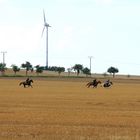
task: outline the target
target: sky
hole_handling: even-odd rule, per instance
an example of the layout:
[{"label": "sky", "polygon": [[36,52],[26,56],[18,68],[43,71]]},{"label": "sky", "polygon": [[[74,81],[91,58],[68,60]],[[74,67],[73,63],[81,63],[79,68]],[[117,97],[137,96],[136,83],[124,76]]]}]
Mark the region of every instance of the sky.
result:
[{"label": "sky", "polygon": [[[42,37],[41,36],[44,25],[43,10],[44,8],[47,23],[51,26],[48,31],[48,46],[49,58],[48,62],[49,66],[59,66],[67,68],[71,68],[76,64],[81,64],[85,67],[90,68],[90,60],[89,56],[92,56],[91,63],[91,69],[92,73],[105,73],[108,68],[112,66],[119,69],[119,74],[140,75],[140,54],[139,56],[140,48],[140,0],[0,0],[0,52],[5,52],[5,61],[7,68],[14,64],[20,67],[22,63],[28,61],[34,66],[38,65],[42,66],[46,66],[46,36],[45,31]],[[0,62],[3,62],[3,53],[0,53]]]}]

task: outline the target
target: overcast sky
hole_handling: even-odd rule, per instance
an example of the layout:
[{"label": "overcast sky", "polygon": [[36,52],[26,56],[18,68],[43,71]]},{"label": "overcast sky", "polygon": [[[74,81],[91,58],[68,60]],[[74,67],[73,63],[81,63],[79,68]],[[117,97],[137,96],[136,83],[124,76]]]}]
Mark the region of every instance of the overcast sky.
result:
[{"label": "overcast sky", "polygon": [[[34,66],[40,64],[41,66],[46,64],[46,59],[45,34],[41,37],[42,30],[44,25],[43,16],[43,8],[45,12],[47,21],[52,27],[49,28],[49,40],[48,44],[49,50],[49,66],[62,66],[66,68],[70,68],[76,64],[81,64],[85,67],[89,68],[90,64],[89,56],[93,56],[92,61],[92,73],[105,73],[110,66],[118,68],[120,74],[136,74],[140,75],[140,0],[0,0],[0,52],[6,52],[5,57],[5,61],[8,67],[14,64],[19,66],[27,61],[34,65]],[[3,62],[3,55],[0,53],[0,62]]]}]

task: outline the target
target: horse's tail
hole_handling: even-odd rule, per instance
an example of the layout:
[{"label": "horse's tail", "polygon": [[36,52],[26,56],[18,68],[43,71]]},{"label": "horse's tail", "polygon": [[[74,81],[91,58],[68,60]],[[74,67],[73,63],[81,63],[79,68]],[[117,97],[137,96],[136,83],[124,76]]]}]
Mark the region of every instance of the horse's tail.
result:
[{"label": "horse's tail", "polygon": [[20,82],[19,85],[20,86],[24,83],[22,82]]},{"label": "horse's tail", "polygon": [[89,85],[89,81],[86,85],[87,87]]},{"label": "horse's tail", "polygon": [[90,83],[89,81],[86,85],[88,88],[90,84]]}]

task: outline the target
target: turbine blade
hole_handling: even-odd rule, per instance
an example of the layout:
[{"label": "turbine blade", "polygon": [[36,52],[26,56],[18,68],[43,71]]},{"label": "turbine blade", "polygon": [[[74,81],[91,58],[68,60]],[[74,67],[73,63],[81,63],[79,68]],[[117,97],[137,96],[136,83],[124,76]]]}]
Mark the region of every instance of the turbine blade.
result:
[{"label": "turbine blade", "polygon": [[43,14],[44,20],[44,24],[46,24],[46,19],[44,10],[43,9]]},{"label": "turbine blade", "polygon": [[45,25],[42,31],[41,37],[42,37],[45,29]]}]

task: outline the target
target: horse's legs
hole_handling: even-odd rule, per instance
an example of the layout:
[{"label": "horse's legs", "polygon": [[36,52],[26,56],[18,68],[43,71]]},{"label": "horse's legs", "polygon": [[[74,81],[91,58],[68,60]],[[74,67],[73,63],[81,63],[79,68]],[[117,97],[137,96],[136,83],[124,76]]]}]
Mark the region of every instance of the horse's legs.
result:
[{"label": "horse's legs", "polygon": [[30,84],[27,86],[33,88],[31,84]]},{"label": "horse's legs", "polygon": [[93,86],[93,88],[97,88],[97,86]]}]

